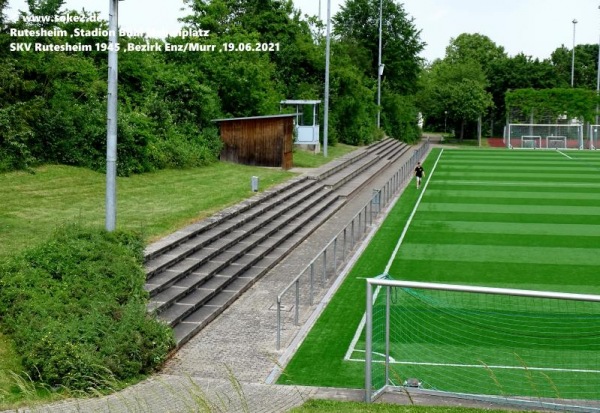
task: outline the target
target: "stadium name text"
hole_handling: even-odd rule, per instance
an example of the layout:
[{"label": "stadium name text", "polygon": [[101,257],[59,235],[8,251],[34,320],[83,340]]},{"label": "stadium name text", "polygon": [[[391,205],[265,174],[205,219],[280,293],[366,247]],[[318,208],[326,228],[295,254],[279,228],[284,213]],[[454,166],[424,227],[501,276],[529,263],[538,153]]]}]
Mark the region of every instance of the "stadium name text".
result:
[{"label": "stadium name text", "polygon": [[161,38],[169,36],[182,38],[195,37],[209,37],[211,30],[196,30],[190,29],[182,30],[176,33],[172,34],[165,32],[150,33],[146,31],[134,31],[121,29],[117,31],[98,28],[90,29],[92,30],[77,28],[74,29],[72,34],[65,30],[60,28],[44,29],[20,29],[10,28],[9,35],[13,37],[102,37],[111,37],[115,35],[126,37],[152,37]]}]

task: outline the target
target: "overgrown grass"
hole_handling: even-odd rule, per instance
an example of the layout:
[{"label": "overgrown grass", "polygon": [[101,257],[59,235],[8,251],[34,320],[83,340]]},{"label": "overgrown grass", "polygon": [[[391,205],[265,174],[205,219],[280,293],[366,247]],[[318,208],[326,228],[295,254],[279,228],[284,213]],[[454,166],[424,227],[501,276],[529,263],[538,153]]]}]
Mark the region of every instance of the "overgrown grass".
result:
[{"label": "overgrown grass", "polygon": [[[117,228],[142,231],[147,242],[156,239],[192,222],[199,220],[251,196],[250,178],[257,175],[260,179],[260,192],[289,179],[297,174],[271,168],[253,167],[220,162],[206,167],[183,170],[167,170],[117,179]],[[16,172],[0,174],[0,261],[42,244],[59,227],[67,223],[78,222],[93,226],[103,226],[105,210],[105,175],[82,168],[54,165],[47,165],[34,169],[32,173]],[[13,341],[7,336],[0,334],[0,395],[4,405],[16,406],[21,403],[26,405],[39,400],[49,401],[61,396],[63,392],[49,391],[47,387],[37,385],[23,374],[22,360],[15,348]],[[303,167],[316,167],[352,151],[355,147],[341,144],[330,148],[328,158],[308,153],[296,155]],[[114,382],[114,389],[121,387],[127,382],[120,383]]]},{"label": "overgrown grass", "polygon": [[[259,176],[262,190],[291,178],[294,174],[280,170],[246,166],[220,162],[207,167],[182,170],[167,170],[117,179],[117,228],[141,231],[147,240],[156,239],[192,222],[203,218],[253,195],[250,185],[251,176]],[[82,168],[49,165],[35,169],[33,174],[22,172],[0,174],[0,259],[37,244],[48,237],[58,225],[74,221],[99,226],[103,225],[105,217],[105,175]]]},{"label": "overgrown grass", "polygon": [[110,232],[71,224],[60,228],[50,239],[31,249],[0,264],[0,327],[15,342],[15,348],[6,342],[8,351],[14,348],[21,361],[23,373],[19,369],[14,355],[6,358],[14,365],[3,384],[12,388],[8,391],[9,396],[29,398],[31,392],[22,389],[53,388],[72,392],[105,391],[120,387],[124,383],[138,379],[152,372],[163,363],[175,343],[172,330],[146,313],[147,293],[144,289],[145,275],[142,267],[143,243],[139,236],[121,231]]},{"label": "overgrown grass", "polygon": [[321,166],[336,158],[347,154],[357,149],[357,147],[340,143],[338,143],[334,146],[328,146],[328,157],[323,157],[323,148],[321,148],[321,153],[315,154],[306,150],[295,149],[294,154],[294,167],[305,168],[313,168]]}]

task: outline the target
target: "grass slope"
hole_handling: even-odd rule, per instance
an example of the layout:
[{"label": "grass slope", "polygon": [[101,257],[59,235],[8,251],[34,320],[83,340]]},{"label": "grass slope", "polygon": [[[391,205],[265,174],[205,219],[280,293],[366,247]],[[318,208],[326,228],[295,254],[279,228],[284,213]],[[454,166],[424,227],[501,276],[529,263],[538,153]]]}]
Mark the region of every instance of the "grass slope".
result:
[{"label": "grass slope", "polygon": [[[208,167],[183,170],[169,170],[117,179],[117,227],[142,231],[149,240],[165,235],[185,225],[210,215],[221,209],[251,196],[250,176],[259,176],[261,190],[291,178],[295,175],[286,171],[222,163],[216,163]],[[77,221],[88,224],[103,226],[105,210],[105,175],[81,168],[49,165],[37,168],[34,174],[22,172],[0,174],[0,198],[4,200],[0,205],[0,259],[28,247],[34,246],[40,241],[47,238],[56,227],[64,223]]]}]

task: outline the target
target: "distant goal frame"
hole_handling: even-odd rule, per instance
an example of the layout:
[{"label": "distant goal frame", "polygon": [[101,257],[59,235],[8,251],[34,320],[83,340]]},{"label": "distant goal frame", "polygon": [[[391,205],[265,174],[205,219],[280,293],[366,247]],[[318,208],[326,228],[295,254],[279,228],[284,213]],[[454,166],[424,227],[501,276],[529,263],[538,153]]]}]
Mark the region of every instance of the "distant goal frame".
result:
[{"label": "distant goal frame", "polygon": [[[507,148],[512,149],[577,149],[581,150],[585,148],[584,139],[584,125],[580,123],[557,124],[513,123],[508,123],[505,129],[504,141]],[[559,147],[557,144],[552,145],[551,142],[558,142],[556,141],[564,142],[563,147]],[[532,140],[535,142],[533,146],[524,144]],[[589,147],[594,147],[593,143],[590,143]]]}]

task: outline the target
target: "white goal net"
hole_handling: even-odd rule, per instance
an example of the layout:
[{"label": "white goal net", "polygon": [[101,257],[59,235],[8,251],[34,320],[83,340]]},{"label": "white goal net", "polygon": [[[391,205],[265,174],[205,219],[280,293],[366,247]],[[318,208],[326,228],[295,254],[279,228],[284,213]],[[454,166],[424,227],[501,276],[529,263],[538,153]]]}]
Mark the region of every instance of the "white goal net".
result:
[{"label": "white goal net", "polygon": [[600,296],[399,281],[382,276],[367,280],[366,324],[364,338],[366,398],[367,402],[386,390],[409,392],[422,392],[533,407],[554,408],[571,411],[600,412]]},{"label": "white goal net", "polygon": [[584,149],[583,132],[583,125],[579,124],[509,124],[505,131],[506,135],[504,140],[508,148],[543,149]]}]

